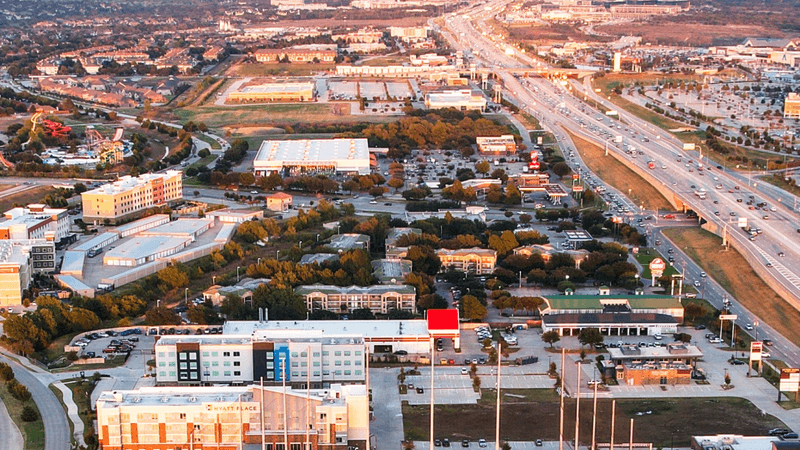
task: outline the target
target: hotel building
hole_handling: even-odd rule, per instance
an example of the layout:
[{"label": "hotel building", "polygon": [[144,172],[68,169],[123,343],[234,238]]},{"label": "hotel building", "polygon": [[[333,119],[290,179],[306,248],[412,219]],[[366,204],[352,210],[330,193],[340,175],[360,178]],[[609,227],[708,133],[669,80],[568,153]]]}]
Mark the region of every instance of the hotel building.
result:
[{"label": "hotel building", "polygon": [[169,204],[182,198],[182,172],[177,170],[170,170],[161,174],[145,174],[138,177],[126,176],[117,181],[105,185],[93,190],[82,193],[83,215],[84,221],[103,220],[114,222],[135,216],[148,208]]},{"label": "hotel building", "polygon": [[98,437],[101,448],[105,450],[241,450],[245,448],[272,450],[366,450],[369,437],[369,398],[365,385],[334,385],[324,390],[293,390],[276,386],[220,387],[148,387],[127,391],[104,391],[96,401]]}]

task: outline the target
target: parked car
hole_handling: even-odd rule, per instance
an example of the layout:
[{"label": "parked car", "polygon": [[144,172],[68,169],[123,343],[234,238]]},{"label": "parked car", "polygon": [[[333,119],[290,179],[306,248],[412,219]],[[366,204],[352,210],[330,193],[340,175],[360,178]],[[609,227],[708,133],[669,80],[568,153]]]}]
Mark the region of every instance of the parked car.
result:
[{"label": "parked car", "polygon": [[461,446],[465,448],[469,448],[470,442],[468,439],[463,439],[461,443]]}]

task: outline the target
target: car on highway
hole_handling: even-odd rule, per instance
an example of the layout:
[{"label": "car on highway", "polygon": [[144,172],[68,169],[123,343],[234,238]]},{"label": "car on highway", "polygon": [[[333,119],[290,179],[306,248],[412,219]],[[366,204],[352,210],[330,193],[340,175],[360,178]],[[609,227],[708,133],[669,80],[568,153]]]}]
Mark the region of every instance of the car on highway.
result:
[{"label": "car on highway", "polygon": [[774,345],[773,344],[773,341],[770,339],[763,339],[762,341],[763,345],[770,346]]},{"label": "car on highway", "polygon": [[748,330],[753,330],[753,325],[751,323],[747,323],[745,326],[745,329]]},{"label": "car on highway", "polygon": [[771,354],[767,351],[762,351],[761,353],[761,357],[764,358],[771,358]]},{"label": "car on highway", "polygon": [[778,256],[781,257],[785,257],[785,253],[782,251],[778,253]]},{"label": "car on highway", "polygon": [[699,287],[701,286],[701,282],[696,280],[697,281],[693,281],[695,282],[693,283],[695,287]]}]

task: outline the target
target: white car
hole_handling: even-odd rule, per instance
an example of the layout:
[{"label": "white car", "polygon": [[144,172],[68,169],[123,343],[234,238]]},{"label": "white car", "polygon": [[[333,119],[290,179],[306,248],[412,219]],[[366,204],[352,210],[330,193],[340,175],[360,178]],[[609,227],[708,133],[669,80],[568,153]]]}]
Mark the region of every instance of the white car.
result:
[{"label": "white car", "polygon": [[771,358],[771,354],[770,353],[766,351],[762,351],[761,354],[762,359],[765,358]]},{"label": "white car", "polygon": [[461,374],[464,375],[468,375],[469,372],[467,368],[466,367],[462,367],[461,370]]},{"label": "white car", "polygon": [[375,200],[373,200],[368,203],[372,204],[377,204],[377,201]]}]

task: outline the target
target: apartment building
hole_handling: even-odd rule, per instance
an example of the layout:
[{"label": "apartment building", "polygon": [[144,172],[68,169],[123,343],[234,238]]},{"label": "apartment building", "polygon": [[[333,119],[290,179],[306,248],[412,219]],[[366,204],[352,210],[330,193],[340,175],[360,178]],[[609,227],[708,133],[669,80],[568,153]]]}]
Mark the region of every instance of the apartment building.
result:
[{"label": "apartment building", "polygon": [[435,250],[441,261],[441,271],[446,271],[452,268],[453,270],[478,274],[490,274],[494,272],[497,259],[497,254],[496,250],[475,248],[449,250],[451,249],[440,249]]},{"label": "apartment building", "polygon": [[56,241],[60,240],[69,234],[70,221],[67,209],[57,208],[50,208],[43,204],[30,204],[24,207],[16,207],[4,212],[4,220],[0,221],[0,240],[17,240],[48,239]]},{"label": "apartment building", "polygon": [[83,213],[84,221],[105,220],[116,222],[120,220],[134,217],[147,208],[169,204],[178,200],[182,199],[182,172],[177,170],[170,170],[164,173],[154,174],[145,174],[138,177],[126,176],[117,181],[105,185],[93,190],[82,193]]},{"label": "apartment building", "polygon": [[333,63],[337,55],[336,50],[323,50],[301,49],[284,48],[280,49],[260,49],[255,52],[256,61],[263,63],[278,63],[284,59],[288,59],[288,61],[293,63],[304,62],[308,63],[312,62],[329,63]]},{"label": "apartment building", "polygon": [[332,383],[354,384],[364,383],[366,378],[365,348],[364,339],[357,334],[323,334],[323,330],[287,330],[277,331],[261,330],[248,335],[235,333],[218,335],[162,335],[155,344],[156,378],[157,384],[204,384],[213,383],[236,384],[250,384],[262,381],[268,385],[284,383],[280,366],[284,362],[287,368],[285,382],[290,386],[301,386],[310,381],[312,388],[328,388]]},{"label": "apartment building", "polygon": [[346,314],[357,309],[369,308],[375,314],[387,314],[392,310],[398,310],[416,312],[416,290],[413,286],[403,285],[381,285],[341,287],[337,286],[316,284],[300,286],[294,292],[304,297],[308,311],[321,310],[326,310],[342,314]]},{"label": "apartment building", "polygon": [[104,450],[240,450],[244,448],[260,448],[266,450],[356,450],[366,450],[369,436],[369,399],[365,385],[334,385],[324,390],[294,390],[275,386],[221,387],[148,387],[127,391],[106,391],[100,394],[96,404],[99,443]]}]

